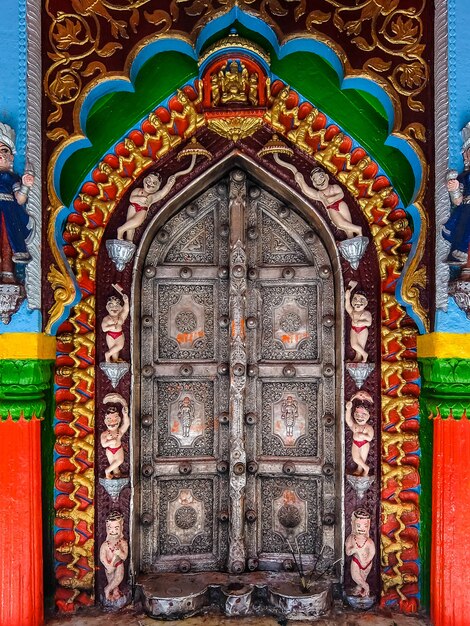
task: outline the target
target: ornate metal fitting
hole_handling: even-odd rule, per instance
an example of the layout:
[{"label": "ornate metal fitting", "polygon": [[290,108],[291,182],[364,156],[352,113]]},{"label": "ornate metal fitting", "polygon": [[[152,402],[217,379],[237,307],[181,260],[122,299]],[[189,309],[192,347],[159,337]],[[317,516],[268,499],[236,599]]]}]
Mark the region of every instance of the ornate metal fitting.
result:
[{"label": "ornate metal fitting", "polygon": [[241,462],[238,462],[233,465],[233,470],[234,474],[239,475],[241,475],[245,473],[245,464]]},{"label": "ornate metal fitting", "polygon": [[317,234],[313,230],[309,230],[305,232],[303,236],[304,240],[307,244],[312,244],[316,242],[317,238]]},{"label": "ornate metal fitting", "polygon": [[259,565],[259,560],[256,558],[249,558],[247,561],[247,569],[250,571],[255,571],[258,569]]},{"label": "ornate metal fitting", "polygon": [[324,376],[328,377],[332,377],[334,375],[335,371],[333,364],[325,364],[323,368],[323,372]]},{"label": "ornate metal fitting", "polygon": [[245,513],[245,518],[248,523],[254,523],[257,519],[257,515],[255,510],[251,509],[247,509]]},{"label": "ornate metal fitting", "polygon": [[219,461],[217,464],[216,469],[217,467],[217,472],[223,474],[223,473],[227,473],[229,467],[229,463],[226,461]]},{"label": "ornate metal fitting", "polygon": [[228,278],[229,274],[229,270],[228,267],[220,267],[218,270],[218,277],[222,279],[224,279]]},{"label": "ornate metal fitting", "polygon": [[233,367],[233,374],[238,377],[241,376],[243,376],[245,372],[245,368],[243,364],[239,363],[235,363]]},{"label": "ornate metal fitting", "polygon": [[154,369],[152,365],[146,364],[148,365],[143,366],[142,370],[142,374],[145,378],[149,378],[153,376],[154,372]]},{"label": "ornate metal fitting", "polygon": [[142,323],[143,327],[147,328],[151,328],[153,325],[153,317],[150,315],[144,315],[142,318]]},{"label": "ornate metal fitting", "polygon": [[246,319],[246,325],[248,329],[255,329],[257,326],[257,322],[258,324],[257,318],[253,316],[251,316]]},{"label": "ornate metal fitting", "polygon": [[149,279],[153,278],[156,274],[156,270],[154,266],[150,265],[147,265],[144,269],[144,276]]},{"label": "ornate metal fitting", "polygon": [[333,326],[335,322],[335,318],[334,315],[330,314],[325,314],[322,319],[322,322],[324,326],[329,328]]},{"label": "ornate metal fitting", "polygon": [[249,268],[247,274],[249,280],[256,280],[258,276],[258,272],[256,268]]},{"label": "ornate metal fitting", "polygon": [[325,413],[323,416],[323,421],[325,425],[326,426],[330,426],[334,425],[335,421],[334,415],[331,413]]},{"label": "ornate metal fitting", "polygon": [[253,199],[254,199],[258,198],[261,194],[261,189],[257,186],[251,186],[249,189],[248,193],[250,198]]},{"label": "ornate metal fitting", "polygon": [[152,465],[147,463],[142,466],[142,472],[143,476],[147,478],[151,477],[154,471],[154,469]]},{"label": "ornate metal fitting", "polygon": [[282,219],[286,219],[290,214],[290,210],[287,206],[283,205],[282,206],[278,208],[277,212],[279,217]]},{"label": "ornate metal fitting", "polygon": [[153,416],[149,414],[145,414],[147,415],[142,416],[141,421],[141,425],[146,428],[148,428],[152,426],[153,422]]},{"label": "ornate metal fitting", "polygon": [[295,564],[294,563],[293,559],[287,558],[282,561],[282,567],[284,571],[290,572],[294,571]]},{"label": "ornate metal fitting", "polygon": [[140,517],[140,523],[144,526],[151,526],[154,520],[154,518],[152,514],[148,512],[144,512]]},{"label": "ornate metal fitting", "polygon": [[330,277],[331,271],[329,266],[325,265],[324,265],[319,268],[319,274],[321,278],[326,279]]},{"label": "ornate metal fitting", "polygon": [[226,328],[229,326],[230,322],[230,318],[226,315],[223,315],[219,317],[219,327],[222,328]]},{"label": "ornate metal fitting", "polygon": [[192,366],[188,364],[185,364],[180,367],[180,374],[183,376],[191,376],[193,372],[193,368]]},{"label": "ornate metal fitting", "polygon": [[184,266],[186,267],[182,267],[180,271],[180,277],[184,279],[191,278],[192,274],[192,270],[188,267]]},{"label": "ornate metal fitting", "polygon": [[197,216],[199,210],[197,205],[195,204],[191,204],[186,207],[186,212],[188,216],[193,218]]},{"label": "ornate metal fitting", "polygon": [[192,471],[192,466],[191,462],[187,461],[184,461],[179,463],[178,468],[179,473],[183,475],[187,475],[191,473]]},{"label": "ornate metal fitting", "polygon": [[170,237],[169,233],[166,229],[162,228],[157,233],[156,237],[158,242],[162,243],[166,243],[168,242]]},{"label": "ornate metal fitting", "polygon": [[245,565],[243,561],[234,561],[232,565],[232,572],[236,574],[242,574],[245,568]]},{"label": "ornate metal fitting", "polygon": [[256,474],[256,473],[258,470],[258,463],[255,461],[250,461],[247,465],[247,469],[248,473],[252,474]]},{"label": "ornate metal fitting", "polygon": [[283,278],[288,279],[293,279],[295,275],[295,271],[294,269],[290,267],[287,267],[282,270],[282,274]]},{"label": "ornate metal fitting", "polygon": [[332,513],[328,513],[324,515],[322,520],[322,524],[326,526],[333,526],[335,522],[335,515]]},{"label": "ornate metal fitting", "polygon": [[295,464],[291,461],[286,461],[283,465],[282,470],[285,474],[289,475],[293,475],[296,473],[296,469]]},{"label": "ornate metal fitting", "polygon": [[322,472],[325,476],[329,477],[334,475],[334,468],[333,464],[329,463],[325,463],[322,467]]},{"label": "ornate metal fitting", "polygon": [[181,573],[188,573],[191,569],[191,565],[190,561],[186,560],[181,560],[178,564],[178,568]]},{"label": "ornate metal fitting", "polygon": [[257,239],[259,235],[258,231],[256,227],[252,226],[247,229],[247,235],[248,239],[252,240],[256,240]]},{"label": "ornate metal fitting", "polygon": [[290,364],[291,365],[286,365],[283,369],[283,375],[290,378],[293,377],[295,377],[296,373],[296,369],[294,366]]},{"label": "ornate metal fitting", "polygon": [[247,369],[247,373],[249,377],[254,377],[258,375],[258,370],[259,372],[258,366],[253,364],[249,364]]},{"label": "ornate metal fitting", "polygon": [[227,375],[229,372],[229,365],[226,363],[220,363],[217,368],[218,374],[221,375]]},{"label": "ornate metal fitting", "polygon": [[218,515],[218,519],[219,521],[224,523],[228,522],[229,518],[229,514],[228,511],[224,510],[222,511],[220,511]]},{"label": "ornate metal fitting", "polygon": [[245,272],[245,271],[242,265],[236,264],[238,265],[234,265],[232,269],[232,273],[235,278],[241,278],[244,276]]},{"label": "ornate metal fitting", "polygon": [[252,425],[256,424],[257,420],[257,417],[255,413],[251,412],[250,412],[245,415],[245,421],[247,425]]},{"label": "ornate metal fitting", "polygon": [[220,424],[228,424],[229,422],[229,414],[226,412],[222,412],[221,414],[220,412],[218,419]]}]

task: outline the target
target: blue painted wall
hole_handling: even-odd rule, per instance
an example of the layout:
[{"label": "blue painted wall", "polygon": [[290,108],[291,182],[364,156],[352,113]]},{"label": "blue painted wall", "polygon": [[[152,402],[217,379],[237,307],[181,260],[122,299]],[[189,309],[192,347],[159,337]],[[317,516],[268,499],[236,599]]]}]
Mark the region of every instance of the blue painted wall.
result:
[{"label": "blue painted wall", "polygon": [[[467,44],[468,36],[468,20],[464,18],[469,16],[470,0],[448,0],[449,36],[449,167],[462,172],[463,162],[461,154],[461,130],[466,123],[470,121],[470,49]],[[470,333],[470,322],[462,310],[457,307],[454,300],[450,297],[447,311],[438,311],[436,317],[435,330],[441,332]]]},{"label": "blue painted wall", "polygon": [[[25,0],[0,0],[1,13],[0,26],[0,40],[2,44],[2,52],[0,56],[0,121],[9,124],[16,132],[16,142],[17,154],[15,158],[15,171],[23,173],[25,164],[26,134],[26,37]],[[10,324],[6,325],[0,322],[0,334],[7,332],[33,332],[41,330],[41,320],[39,311],[30,311],[25,301],[17,314],[13,316]]]}]

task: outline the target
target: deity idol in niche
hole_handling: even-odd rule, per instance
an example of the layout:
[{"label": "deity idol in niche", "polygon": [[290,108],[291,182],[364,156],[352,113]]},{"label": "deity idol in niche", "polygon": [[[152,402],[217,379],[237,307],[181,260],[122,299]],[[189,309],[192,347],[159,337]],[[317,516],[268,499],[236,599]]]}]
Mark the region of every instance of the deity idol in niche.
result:
[{"label": "deity idol in niche", "polygon": [[[31,259],[26,246],[26,240],[29,234],[27,226],[29,219],[24,207],[27,201],[30,190],[34,183],[34,176],[26,171],[22,177],[13,172],[13,164],[15,151],[15,134],[12,128],[6,124],[0,122],[0,232],[1,266],[0,283],[14,283],[23,279],[21,267]],[[15,267],[16,277],[12,274]]]},{"label": "deity idol in niche", "polygon": [[368,354],[365,349],[368,337],[370,327],[372,323],[372,317],[370,312],[366,310],[368,303],[367,297],[362,292],[356,291],[352,296],[352,292],[357,285],[357,281],[350,281],[345,293],[345,308],[351,319],[350,344],[356,355],[354,359],[355,362],[367,362],[368,358]]},{"label": "deity idol in niche", "polygon": [[370,573],[376,550],[374,542],[369,536],[371,517],[369,513],[364,509],[357,509],[352,514],[351,520],[352,530],[351,534],[346,538],[345,547],[346,556],[352,556],[350,568],[351,577],[356,584],[353,594],[364,598],[370,596],[370,589],[366,579]]}]

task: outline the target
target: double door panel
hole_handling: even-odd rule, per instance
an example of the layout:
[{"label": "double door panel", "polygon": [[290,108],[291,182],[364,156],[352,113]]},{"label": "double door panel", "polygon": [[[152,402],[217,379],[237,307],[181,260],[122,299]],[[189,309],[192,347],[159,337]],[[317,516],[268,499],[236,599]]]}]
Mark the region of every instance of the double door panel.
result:
[{"label": "double door panel", "polygon": [[143,571],[214,570],[240,572],[247,566],[268,570],[278,569],[289,556],[288,543],[299,547],[307,563],[322,550],[333,557],[335,544],[335,439],[330,417],[334,414],[334,331],[330,323],[334,304],[333,281],[329,258],[322,243],[301,216],[237,171],[204,192],[170,219],[158,233],[148,252],[142,285],[141,375],[141,407],[149,425],[141,430],[141,519],[147,520],[141,531],[141,567]]}]

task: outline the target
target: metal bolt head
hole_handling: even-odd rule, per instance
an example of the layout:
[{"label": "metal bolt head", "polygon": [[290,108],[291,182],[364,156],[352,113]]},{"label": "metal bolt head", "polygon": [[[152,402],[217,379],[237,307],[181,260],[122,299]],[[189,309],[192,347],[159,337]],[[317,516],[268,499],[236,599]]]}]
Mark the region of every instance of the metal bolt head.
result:
[{"label": "metal bolt head", "polygon": [[190,278],[192,276],[192,272],[191,268],[185,266],[181,268],[180,273],[180,277],[184,279]]},{"label": "metal bolt head", "polygon": [[219,375],[227,375],[229,371],[229,365],[226,363],[220,363],[218,366],[217,370]]},{"label": "metal bolt head", "polygon": [[216,466],[218,473],[226,473],[228,470],[229,465],[227,461],[219,461]]},{"label": "metal bolt head", "polygon": [[334,315],[330,314],[325,314],[322,319],[322,322],[324,326],[329,328],[333,326],[335,322],[335,320]]},{"label": "metal bolt head", "polygon": [[284,205],[280,207],[279,207],[277,211],[278,215],[281,219],[284,219],[288,217],[290,213],[290,211],[288,207]]},{"label": "metal bolt head", "polygon": [[149,378],[153,376],[154,370],[153,366],[149,364],[146,365],[142,367],[142,374],[145,378]]},{"label": "metal bolt head", "polygon": [[229,275],[229,271],[228,267],[219,267],[218,270],[218,277],[222,279],[226,279]]},{"label": "metal bolt head", "polygon": [[229,326],[230,322],[230,318],[226,315],[223,315],[219,317],[219,327],[222,328],[226,328]]},{"label": "metal bolt head", "polygon": [[232,573],[237,574],[242,574],[245,568],[245,565],[243,561],[234,561],[232,565]]},{"label": "metal bolt head", "polygon": [[283,278],[287,279],[291,279],[294,278],[295,274],[295,270],[294,269],[290,267],[287,267],[283,269],[282,274]]},{"label": "metal bolt head", "polygon": [[233,374],[238,377],[241,376],[243,376],[245,372],[245,368],[243,364],[239,363],[235,363],[233,367]]},{"label": "metal bolt head", "polygon": [[296,368],[292,365],[286,365],[283,369],[283,374],[284,376],[289,378],[291,377],[295,377],[296,373]]},{"label": "metal bolt head", "polygon": [[247,275],[249,280],[256,280],[258,276],[258,272],[256,268],[252,267],[248,269],[248,271]]},{"label": "metal bolt head", "polygon": [[144,328],[151,328],[153,325],[153,317],[150,315],[144,315],[142,318],[142,324]]},{"label": "metal bolt head", "polygon": [[140,517],[140,521],[143,526],[150,526],[153,522],[154,519],[152,514],[148,512],[144,512]]},{"label": "metal bolt head", "polygon": [[156,236],[157,240],[161,243],[165,243],[169,241],[170,236],[168,232],[168,231],[163,228],[158,231]]},{"label": "metal bolt head", "polygon": [[147,478],[152,476],[154,469],[152,465],[148,463],[142,465],[142,472],[143,476]]},{"label": "metal bolt head", "polygon": [[185,364],[180,367],[180,374],[183,376],[191,376],[193,372],[193,368],[192,366],[188,364]]},{"label": "metal bolt head", "polygon": [[325,364],[323,368],[323,375],[327,377],[331,377],[334,375],[335,371],[334,365],[332,364]]},{"label": "metal bolt head", "polygon": [[324,475],[328,477],[333,476],[334,472],[334,468],[333,464],[329,463],[325,463],[322,467],[322,472]]},{"label": "metal bolt head", "polygon": [[323,525],[330,526],[334,525],[335,521],[335,515],[332,513],[327,513],[323,516],[322,523]]},{"label": "metal bolt head", "polygon": [[197,216],[198,212],[198,208],[197,205],[193,204],[191,204],[186,207],[186,212],[188,216],[193,218]]},{"label": "metal bolt head", "polygon": [[149,279],[154,277],[156,274],[156,269],[155,267],[151,265],[147,265],[144,269],[144,276]]},{"label": "metal bolt head", "polygon": [[238,462],[233,465],[233,473],[236,475],[242,475],[245,471],[245,467],[244,463],[240,462]]},{"label": "metal bolt head", "polygon": [[254,199],[258,198],[261,194],[261,192],[260,188],[256,186],[252,186],[249,190],[249,197],[253,199]]},{"label": "metal bolt head", "polygon": [[329,266],[325,265],[324,265],[319,268],[319,274],[321,278],[325,279],[329,278],[331,274],[331,270]]},{"label": "metal bolt head", "polygon": [[148,428],[152,426],[153,422],[153,416],[149,414],[145,414],[141,419],[141,425],[146,428]]},{"label": "metal bolt head", "polygon": [[242,265],[236,264],[238,265],[234,265],[232,269],[232,273],[235,278],[241,278],[244,276],[245,272],[244,268]]},{"label": "metal bolt head", "polygon": [[247,567],[249,571],[255,571],[257,570],[259,566],[259,562],[258,558],[249,558],[247,561]]},{"label": "metal bolt head", "polygon": [[253,474],[255,474],[258,470],[258,464],[257,462],[252,460],[247,465],[247,469],[248,473]]},{"label": "metal bolt head", "polygon": [[183,475],[187,475],[191,473],[192,469],[192,465],[189,461],[184,461],[179,463],[178,469],[179,473]]},{"label": "metal bolt head", "polygon": [[330,426],[334,425],[335,419],[333,414],[328,412],[323,415],[323,419],[325,426]]},{"label": "metal bolt head", "polygon": [[245,518],[247,522],[252,523],[256,521],[257,517],[256,511],[252,509],[247,509],[245,513]]},{"label": "metal bolt head", "polygon": [[295,464],[291,461],[288,461],[283,464],[282,470],[283,472],[284,473],[288,475],[292,475],[295,474],[296,470]]},{"label": "metal bolt head", "polygon": [[252,412],[250,412],[245,415],[245,420],[246,424],[251,425],[252,425],[256,424],[257,418],[256,414]]},{"label": "metal bolt head", "polygon": [[191,563],[187,560],[181,560],[178,564],[178,568],[181,573],[188,573],[191,569]]},{"label": "metal bolt head", "polygon": [[249,240],[255,240],[257,239],[259,235],[258,231],[256,227],[252,226],[247,229],[247,236]]},{"label": "metal bolt head", "polygon": [[253,316],[251,316],[246,319],[246,325],[248,329],[255,329],[257,326],[257,318]]},{"label": "metal bolt head", "polygon": [[219,233],[221,237],[225,238],[228,237],[229,233],[229,224],[225,223],[220,225]]},{"label": "metal bolt head", "polygon": [[287,558],[282,561],[282,566],[284,571],[290,572],[294,571],[295,564],[294,563],[293,559],[289,558]]},{"label": "metal bolt head", "polygon": [[247,373],[249,377],[254,377],[258,375],[258,370],[259,372],[258,366],[253,364],[249,364],[251,365],[248,365]]},{"label": "metal bolt head", "polygon": [[228,511],[224,510],[222,511],[220,511],[218,515],[218,518],[220,522],[227,522],[229,519],[229,515]]},{"label": "metal bolt head", "polygon": [[309,244],[311,244],[315,242],[317,238],[317,237],[316,233],[312,230],[309,230],[304,233],[304,241]]},{"label": "metal bolt head", "polygon": [[223,413],[220,413],[218,419],[220,424],[228,424],[229,422],[229,413],[225,412],[221,412]]}]

